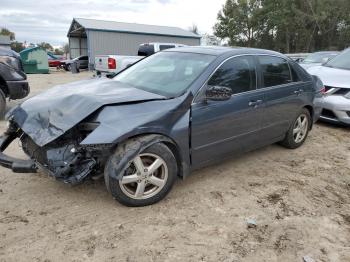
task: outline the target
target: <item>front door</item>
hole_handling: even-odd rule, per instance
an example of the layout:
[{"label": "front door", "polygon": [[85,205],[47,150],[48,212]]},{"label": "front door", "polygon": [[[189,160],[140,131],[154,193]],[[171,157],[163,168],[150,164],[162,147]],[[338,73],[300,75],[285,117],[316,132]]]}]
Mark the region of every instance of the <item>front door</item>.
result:
[{"label": "front door", "polygon": [[231,88],[233,95],[229,100],[223,101],[211,101],[204,98],[197,101],[192,105],[191,138],[191,148],[192,166],[196,168],[236,152],[243,152],[258,142],[263,112],[263,92],[257,89],[256,65],[254,56],[242,56],[231,58],[221,65],[209,80],[206,87],[215,86],[223,86]]}]

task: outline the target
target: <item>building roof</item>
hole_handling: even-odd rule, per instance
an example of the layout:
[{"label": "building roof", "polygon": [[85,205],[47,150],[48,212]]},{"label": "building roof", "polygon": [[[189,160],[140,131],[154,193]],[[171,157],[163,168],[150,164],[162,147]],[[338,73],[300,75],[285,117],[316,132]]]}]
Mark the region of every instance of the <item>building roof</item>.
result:
[{"label": "building roof", "polygon": [[0,44],[3,45],[9,45],[11,44],[10,37],[5,35],[0,35]]},{"label": "building roof", "polygon": [[112,21],[99,20],[80,18],[74,18],[68,33],[68,37],[72,31],[74,23],[76,22],[82,27],[89,30],[107,31],[116,32],[120,32],[140,34],[160,35],[167,36],[175,36],[191,38],[201,38],[201,36],[177,27],[162,26],[141,24],[133,23],[128,23]]}]

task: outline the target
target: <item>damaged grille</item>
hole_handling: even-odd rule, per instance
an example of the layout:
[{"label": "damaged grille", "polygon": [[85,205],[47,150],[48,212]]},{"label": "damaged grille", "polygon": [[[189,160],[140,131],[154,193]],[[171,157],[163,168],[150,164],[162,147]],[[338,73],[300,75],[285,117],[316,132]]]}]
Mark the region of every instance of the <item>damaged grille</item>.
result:
[{"label": "damaged grille", "polygon": [[63,141],[59,141],[62,143],[57,143],[46,145],[48,146],[40,147],[35,144],[33,140],[28,136],[24,135],[21,139],[24,152],[33,159],[34,159],[40,164],[45,167],[52,172],[56,172],[58,168],[63,168],[66,164],[71,162],[74,158],[74,154],[70,150],[76,146],[76,145],[71,142],[67,144],[63,143]]},{"label": "damaged grille", "polygon": [[65,183],[76,184],[80,183],[91,174],[100,173],[106,160],[111,153],[111,146],[108,147],[105,145],[99,147],[98,145],[92,148],[85,147],[81,147],[80,144],[97,126],[97,124],[89,124],[79,125],[68,132],[56,140],[42,147],[38,146],[29,136],[24,133],[21,137],[22,146],[25,153],[41,165],[49,174],[54,176],[58,179],[63,180]]}]

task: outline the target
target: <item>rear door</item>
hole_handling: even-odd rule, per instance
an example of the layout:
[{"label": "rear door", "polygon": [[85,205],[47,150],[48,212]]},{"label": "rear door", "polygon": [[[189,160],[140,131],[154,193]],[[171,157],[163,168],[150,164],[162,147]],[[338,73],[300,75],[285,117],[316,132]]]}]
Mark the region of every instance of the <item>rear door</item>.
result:
[{"label": "rear door", "polygon": [[263,109],[263,98],[262,91],[256,89],[256,62],[253,56],[241,56],[231,58],[222,64],[208,81],[206,88],[213,86],[223,86],[231,88],[233,93],[231,99],[224,101],[213,101],[202,99],[196,102],[192,106],[191,136],[192,160],[192,166],[196,168],[236,152],[242,152],[250,148],[256,144],[259,139]]},{"label": "rear door", "polygon": [[265,110],[262,122],[262,137],[269,140],[277,138],[284,135],[287,131],[292,121],[301,108],[302,107],[305,93],[305,83],[301,81],[286,59],[275,56],[263,55],[258,57],[258,62],[260,74],[260,82],[259,87],[264,93]]}]

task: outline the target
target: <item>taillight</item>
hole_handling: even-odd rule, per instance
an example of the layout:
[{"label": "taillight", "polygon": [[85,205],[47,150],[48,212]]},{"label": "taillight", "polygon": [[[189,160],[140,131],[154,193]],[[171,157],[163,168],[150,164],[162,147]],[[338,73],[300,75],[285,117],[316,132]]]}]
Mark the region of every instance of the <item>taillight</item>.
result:
[{"label": "taillight", "polygon": [[321,94],[325,95],[326,93],[326,87],[323,86],[323,87],[320,91]]},{"label": "taillight", "polygon": [[116,69],[116,60],[113,58],[108,58],[108,69]]}]

